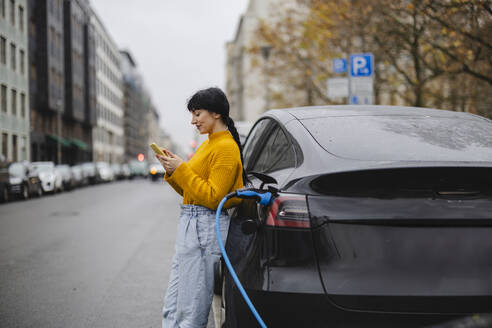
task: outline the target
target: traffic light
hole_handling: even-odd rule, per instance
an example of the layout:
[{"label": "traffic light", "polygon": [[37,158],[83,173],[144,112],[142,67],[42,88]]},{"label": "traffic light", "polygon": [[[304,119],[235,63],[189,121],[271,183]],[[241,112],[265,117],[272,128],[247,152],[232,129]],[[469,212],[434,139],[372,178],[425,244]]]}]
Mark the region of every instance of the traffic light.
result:
[{"label": "traffic light", "polygon": [[144,154],[140,153],[137,155],[137,158],[140,163],[141,162],[145,159],[145,158]]}]

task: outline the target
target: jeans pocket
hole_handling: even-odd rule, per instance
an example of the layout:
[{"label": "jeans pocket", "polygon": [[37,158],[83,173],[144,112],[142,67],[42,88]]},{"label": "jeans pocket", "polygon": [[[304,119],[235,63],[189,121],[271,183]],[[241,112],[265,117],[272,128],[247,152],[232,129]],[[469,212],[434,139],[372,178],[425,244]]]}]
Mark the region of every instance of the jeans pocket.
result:
[{"label": "jeans pocket", "polygon": [[198,244],[200,248],[204,249],[207,247],[209,240],[209,236],[210,224],[207,216],[202,215],[197,217],[196,222],[196,228],[197,238]]}]

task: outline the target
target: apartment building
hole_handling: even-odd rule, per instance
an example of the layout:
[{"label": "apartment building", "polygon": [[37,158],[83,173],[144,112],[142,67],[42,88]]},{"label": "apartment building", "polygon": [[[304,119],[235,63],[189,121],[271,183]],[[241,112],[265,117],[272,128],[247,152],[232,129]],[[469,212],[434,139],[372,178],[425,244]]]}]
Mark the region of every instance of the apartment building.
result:
[{"label": "apartment building", "polygon": [[2,158],[9,161],[31,160],[29,148],[30,143],[29,110],[28,50],[28,39],[27,0],[0,0],[0,153]]},{"label": "apartment building", "polygon": [[93,10],[91,17],[91,26],[94,31],[96,48],[95,55],[96,77],[96,104],[97,112],[96,125],[93,132],[94,147],[93,152],[93,156],[96,161],[104,161],[112,163],[119,163],[124,161],[124,115],[123,104],[122,75],[120,67],[121,56],[118,48],[101,21]]}]

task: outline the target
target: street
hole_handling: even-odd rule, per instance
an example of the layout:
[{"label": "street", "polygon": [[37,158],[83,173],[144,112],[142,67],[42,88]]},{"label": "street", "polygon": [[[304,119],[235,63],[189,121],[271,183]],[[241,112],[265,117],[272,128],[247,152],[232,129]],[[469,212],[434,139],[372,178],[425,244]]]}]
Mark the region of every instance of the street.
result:
[{"label": "street", "polygon": [[180,198],[166,183],[137,179],[93,186],[31,200],[12,202],[0,205],[0,300],[0,327],[160,327],[163,296],[166,288],[173,253]]}]

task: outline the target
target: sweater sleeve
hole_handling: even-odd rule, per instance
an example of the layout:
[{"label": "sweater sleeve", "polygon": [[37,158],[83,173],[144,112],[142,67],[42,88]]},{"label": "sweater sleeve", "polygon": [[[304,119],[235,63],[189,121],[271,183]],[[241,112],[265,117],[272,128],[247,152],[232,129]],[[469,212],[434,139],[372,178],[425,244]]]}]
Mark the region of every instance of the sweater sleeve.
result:
[{"label": "sweater sleeve", "polygon": [[212,209],[216,209],[221,200],[230,190],[234,184],[238,170],[237,169],[238,165],[233,147],[225,147],[216,153],[210,167],[210,174],[207,180],[196,174],[186,162],[182,163],[174,172],[171,176],[174,180],[191,198],[204,206]]},{"label": "sweater sleeve", "polygon": [[183,196],[183,189],[174,181],[173,176],[175,175],[168,175],[167,171],[164,176],[164,180],[169,183],[174,190],[180,195]]}]

